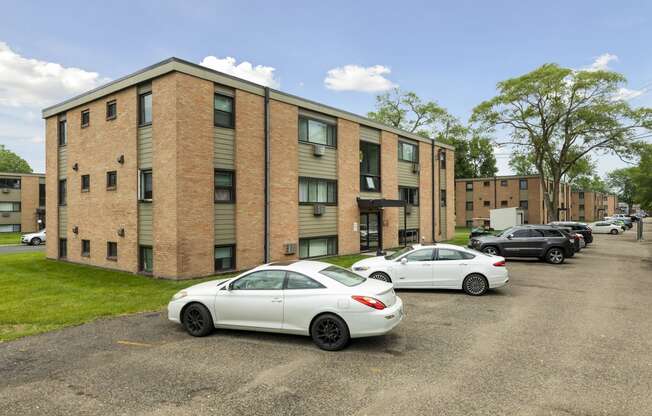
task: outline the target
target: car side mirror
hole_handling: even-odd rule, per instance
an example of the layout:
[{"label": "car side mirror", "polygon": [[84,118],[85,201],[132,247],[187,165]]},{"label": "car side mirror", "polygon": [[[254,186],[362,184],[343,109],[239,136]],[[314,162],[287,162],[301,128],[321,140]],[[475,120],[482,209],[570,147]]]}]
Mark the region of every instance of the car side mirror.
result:
[{"label": "car side mirror", "polygon": [[407,262],[407,260],[404,256],[400,261],[401,264],[405,265]]},{"label": "car side mirror", "polygon": [[511,240],[513,237],[513,235],[511,234],[506,237],[506,238]]}]

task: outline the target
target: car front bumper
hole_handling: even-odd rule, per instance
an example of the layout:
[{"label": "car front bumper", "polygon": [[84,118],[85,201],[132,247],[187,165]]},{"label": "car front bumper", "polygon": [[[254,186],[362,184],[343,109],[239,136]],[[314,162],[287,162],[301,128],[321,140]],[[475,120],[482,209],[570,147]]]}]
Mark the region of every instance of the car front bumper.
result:
[{"label": "car front bumper", "polygon": [[180,316],[182,308],[188,303],[183,300],[172,300],[168,305],[168,319],[173,322],[177,323],[181,323]]},{"label": "car front bumper", "polygon": [[396,301],[393,305],[382,310],[375,310],[363,313],[355,312],[342,313],[341,315],[348,325],[351,338],[355,338],[384,335],[389,332],[394,328],[403,320],[404,316],[403,303],[401,298],[397,296]]}]

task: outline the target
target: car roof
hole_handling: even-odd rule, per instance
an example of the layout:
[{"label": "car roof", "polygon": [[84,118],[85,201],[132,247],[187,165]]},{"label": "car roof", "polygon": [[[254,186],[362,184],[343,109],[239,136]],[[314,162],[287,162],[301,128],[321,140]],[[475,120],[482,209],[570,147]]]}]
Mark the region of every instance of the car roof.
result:
[{"label": "car roof", "polygon": [[266,269],[270,268],[307,273],[312,272],[316,273],[332,265],[332,264],[324,262],[312,260],[290,260],[286,261],[281,261],[269,263],[260,266],[255,269]]}]

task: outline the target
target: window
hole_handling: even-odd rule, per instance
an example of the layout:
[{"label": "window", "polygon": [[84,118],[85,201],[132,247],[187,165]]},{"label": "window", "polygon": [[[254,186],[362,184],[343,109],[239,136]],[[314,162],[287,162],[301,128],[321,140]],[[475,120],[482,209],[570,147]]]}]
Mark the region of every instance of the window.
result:
[{"label": "window", "polygon": [[59,239],[58,252],[59,258],[64,259],[67,257],[67,239],[65,238],[61,238]]},{"label": "window", "polygon": [[336,147],[336,126],[325,122],[301,116],[299,118],[299,141],[303,142],[319,144]]},{"label": "window", "polygon": [[152,122],[152,94],[153,93],[150,92],[139,95],[139,125],[143,126],[144,125],[150,125]]},{"label": "window", "polygon": [[41,207],[45,207],[46,203],[46,185],[44,184],[39,184],[39,206]]},{"label": "window", "polygon": [[484,207],[489,207],[491,203],[489,202],[491,201],[484,201],[483,203]]},{"label": "window", "polygon": [[507,207],[508,205],[508,201],[504,200],[502,200],[501,203],[501,207]]},{"label": "window", "polygon": [[117,172],[115,171],[110,171],[106,173],[107,182],[106,180],[107,186],[107,190],[113,190],[117,188]]},{"label": "window", "polygon": [[415,206],[419,206],[419,189],[417,188],[403,187],[399,187],[399,199],[406,202],[411,205]]},{"label": "window", "polygon": [[285,271],[279,270],[267,270],[263,271],[253,272],[237,280],[231,284],[231,290],[282,290],[285,278]]},{"label": "window", "polygon": [[466,191],[472,191],[473,189],[473,182],[469,181],[470,182],[466,182],[465,187],[466,185]]},{"label": "window", "polygon": [[513,238],[527,238],[532,236],[530,232],[530,230],[524,229],[517,229],[511,234]]},{"label": "window", "polygon": [[519,201],[519,206],[520,208],[525,210],[528,209],[528,201],[526,200],[523,200]]},{"label": "window", "polygon": [[114,100],[107,102],[106,107],[106,119],[108,120],[112,120],[116,118],[117,116],[117,102]]},{"label": "window", "polygon": [[419,249],[421,250],[416,250],[406,255],[405,257],[408,262],[412,262],[433,261],[433,249]]},{"label": "window", "polygon": [[528,183],[527,179],[520,179],[519,182],[519,189],[522,190],[527,190],[528,188]]},{"label": "window", "polygon": [[418,149],[417,145],[410,143],[399,141],[398,144],[398,156],[399,160],[414,163],[418,163],[419,158],[418,155]]},{"label": "window", "polygon": [[508,185],[508,181],[506,180],[501,180],[500,182],[500,186],[503,187],[507,187]]},{"label": "window", "polygon": [[490,181],[484,181],[483,184],[484,187],[489,187],[490,185]]},{"label": "window", "polygon": [[81,176],[81,191],[84,192],[88,192],[90,189],[90,175],[86,174]]},{"label": "window", "polygon": [[364,142],[360,142],[360,178],[361,182],[360,187],[362,191],[380,192],[381,188],[380,173],[380,145],[374,143]]},{"label": "window", "polygon": [[67,180],[65,179],[60,179],[58,185],[58,202],[59,206],[65,206],[67,203]]},{"label": "window", "polygon": [[356,286],[364,282],[367,279],[343,268],[336,266],[330,266],[320,271],[320,274],[324,275],[334,280],[343,285],[350,287]]},{"label": "window", "polygon": [[153,271],[153,252],[151,246],[139,246],[139,271],[145,273],[151,274]]},{"label": "window", "polygon": [[107,259],[110,260],[117,260],[118,254],[118,249],[117,242],[107,242]]},{"label": "window", "polygon": [[439,161],[440,169],[446,169],[446,152],[442,150],[440,150],[439,155]]},{"label": "window", "polygon": [[473,220],[466,220],[465,225],[468,228],[472,228],[473,226]]},{"label": "window", "polygon": [[293,289],[320,289],[325,287],[322,284],[304,275],[298,273],[292,272],[287,272],[287,276],[286,289],[292,290]]},{"label": "window", "polygon": [[233,171],[216,170],[214,173],[214,202],[231,203],[235,201],[235,180]]},{"label": "window", "polygon": [[579,205],[578,204],[579,210],[583,210],[585,209],[585,205],[584,204],[580,204]]},{"label": "window", "polygon": [[139,197],[141,201],[151,201],[153,196],[152,170],[140,170],[140,180],[139,187],[140,185],[139,193]]},{"label": "window", "polygon": [[90,110],[86,109],[88,110],[83,110],[81,113],[81,127],[84,128],[89,126],[90,122]]},{"label": "window", "polygon": [[329,204],[333,205],[337,204],[337,181],[313,178],[299,177],[299,203],[303,203],[307,204],[318,203]]},{"label": "window", "polygon": [[21,210],[21,203],[19,202],[0,202],[0,212],[20,212]]},{"label": "window", "polygon": [[60,119],[58,123],[58,142],[59,146],[65,146],[67,143],[67,121],[64,119]]},{"label": "window", "polygon": [[466,211],[472,211],[473,209],[473,202],[471,201],[467,201],[466,204]]},{"label": "window", "polygon": [[419,243],[419,230],[417,229],[412,229],[402,230],[403,229],[399,230],[399,243],[406,244],[415,243]]},{"label": "window", "polygon": [[337,237],[334,236],[330,237],[307,238],[299,240],[299,258],[306,258],[333,255],[337,255]]},{"label": "window", "polygon": [[214,267],[215,271],[222,271],[231,270],[235,268],[235,246],[230,245],[228,246],[216,246],[214,250]]},{"label": "window", "polygon": [[579,199],[584,199],[585,197],[585,193],[583,192],[579,192]]},{"label": "window", "polygon": [[21,225],[19,224],[0,224],[0,233],[7,232],[20,232],[21,230]]},{"label": "window", "polygon": [[559,230],[551,229],[540,229],[542,230],[537,230],[542,233],[544,237],[562,237],[562,235],[560,231]]},{"label": "window", "polygon": [[438,249],[437,260],[441,261],[454,260],[462,260],[471,259],[475,257],[474,255],[460,251],[451,249],[445,249],[441,248],[443,249]]},{"label": "window", "polygon": [[585,217],[583,216],[579,216],[579,220],[581,221],[585,221]]},{"label": "window", "polygon": [[90,240],[81,240],[81,256],[86,257],[90,257]]},{"label": "window", "polygon": [[0,188],[5,189],[20,189],[21,187],[21,180],[18,178],[0,178]]},{"label": "window", "polygon": [[446,190],[440,190],[440,206],[442,207],[446,207],[447,203],[446,194]]},{"label": "window", "polygon": [[214,94],[214,125],[219,127],[230,128],[234,128],[234,101],[233,97],[231,97],[219,94]]}]

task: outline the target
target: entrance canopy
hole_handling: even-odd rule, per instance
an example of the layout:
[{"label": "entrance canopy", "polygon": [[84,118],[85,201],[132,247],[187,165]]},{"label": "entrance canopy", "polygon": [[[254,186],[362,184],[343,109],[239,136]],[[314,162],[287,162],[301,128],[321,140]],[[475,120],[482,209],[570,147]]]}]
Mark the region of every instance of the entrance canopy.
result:
[{"label": "entrance canopy", "polygon": [[376,209],[386,207],[404,207],[406,204],[406,202],[402,200],[380,199],[365,199],[357,198],[358,207],[362,209]]}]

